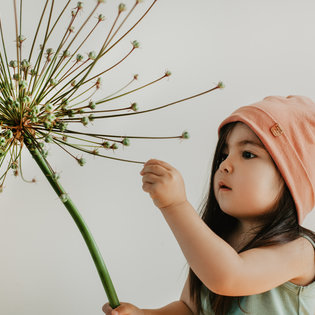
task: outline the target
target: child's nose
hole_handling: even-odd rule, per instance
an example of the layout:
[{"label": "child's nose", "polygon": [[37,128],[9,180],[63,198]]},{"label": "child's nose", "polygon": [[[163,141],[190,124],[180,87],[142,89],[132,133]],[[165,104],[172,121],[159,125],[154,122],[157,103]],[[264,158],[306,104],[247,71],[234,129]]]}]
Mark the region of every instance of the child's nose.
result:
[{"label": "child's nose", "polygon": [[228,173],[232,173],[233,169],[233,167],[230,159],[229,158],[228,156],[224,161],[221,162],[219,169],[221,172]]}]

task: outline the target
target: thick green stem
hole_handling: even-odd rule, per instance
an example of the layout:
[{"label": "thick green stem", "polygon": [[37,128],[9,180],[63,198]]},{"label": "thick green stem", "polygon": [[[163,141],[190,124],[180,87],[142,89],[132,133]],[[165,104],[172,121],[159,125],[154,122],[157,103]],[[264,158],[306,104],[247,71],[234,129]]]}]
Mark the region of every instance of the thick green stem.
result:
[{"label": "thick green stem", "polygon": [[55,177],[53,172],[50,168],[46,161],[34,144],[29,144],[25,142],[25,143],[31,154],[37,163],[47,179],[59,197],[63,202],[68,211],[74,220],[82,235],[93,259],[101,280],[110,304],[113,309],[120,305],[118,298],[107,269],[100,252],[91,233],[88,228],[81,215],[72,201],[67,195],[64,189]]}]

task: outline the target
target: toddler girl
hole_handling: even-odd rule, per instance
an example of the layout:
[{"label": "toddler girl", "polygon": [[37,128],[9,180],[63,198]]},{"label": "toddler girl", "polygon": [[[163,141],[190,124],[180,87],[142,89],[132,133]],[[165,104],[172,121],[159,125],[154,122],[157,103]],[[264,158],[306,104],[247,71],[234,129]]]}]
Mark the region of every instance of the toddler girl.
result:
[{"label": "toddler girl", "polygon": [[186,197],[184,183],[181,175],[175,168],[165,162],[157,160],[149,160],[144,166],[141,172],[143,179],[143,190],[149,193],[154,203],[160,210],[175,236],[191,269],[179,300],[157,310],[140,309],[130,303],[123,303],[113,311],[107,302],[102,309],[108,315],[186,315],[197,314],[234,315],[241,314],[264,315],[315,315],[315,234],[300,225],[307,214],[313,209],[315,202],[315,104],[309,98],[301,96],[270,96],[257,103],[239,108],[219,125],[219,138],[214,156],[208,197],[201,219]]}]

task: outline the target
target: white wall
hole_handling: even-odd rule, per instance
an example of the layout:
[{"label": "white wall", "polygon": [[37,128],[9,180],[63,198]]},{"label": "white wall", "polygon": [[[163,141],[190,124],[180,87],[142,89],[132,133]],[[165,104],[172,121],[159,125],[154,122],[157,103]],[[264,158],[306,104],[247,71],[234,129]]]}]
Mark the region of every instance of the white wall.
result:
[{"label": "white wall", "polygon": [[[115,104],[125,106],[136,100],[143,109],[160,105],[214,87],[221,79],[227,88],[158,112],[126,118],[98,121],[88,131],[126,135],[164,136],[181,134],[184,129],[190,131],[191,139],[187,141],[133,141],[131,146],[117,152],[115,156],[145,161],[152,157],[167,161],[179,169],[185,180],[189,200],[197,209],[205,191],[216,140],[216,130],[221,120],[237,107],[255,102],[269,95],[302,94],[315,99],[315,67],[314,58],[315,38],[314,1],[304,0],[253,1],[249,0],[230,1],[226,0],[159,0],[151,12],[107,61],[109,66],[129,49],[131,40],[137,39],[143,46],[121,66],[104,77],[101,97],[127,82],[135,73],[139,73],[139,83],[142,84],[162,74],[168,68],[174,73],[170,78],[140,93],[125,97]],[[25,149],[23,155],[23,168],[26,179],[37,178],[37,184],[28,184],[10,174],[5,182],[5,190],[1,195],[0,228],[1,267],[0,272],[0,314],[11,315],[63,314],[72,315],[101,314],[101,307],[107,300],[87,249],[74,223],[33,160]],[[159,307],[178,298],[186,276],[187,267],[183,256],[172,234],[159,211],[141,188],[140,165],[128,164],[87,156],[87,165],[83,168],[57,147],[51,147],[49,160],[56,171],[61,173],[61,182],[78,207],[93,233],[109,270],[120,300],[132,302],[141,307]],[[1,16],[10,53],[14,57],[14,36],[12,2],[1,0]],[[24,26],[29,42],[44,1],[24,0],[25,10]],[[103,10],[108,19],[113,18],[113,0],[108,0]],[[305,225],[315,230],[315,214],[306,219]],[[85,53],[99,46],[98,40],[94,40],[81,52]],[[85,6],[82,18],[90,12],[91,4]],[[64,1],[56,0],[56,7],[60,8]],[[150,4],[148,0],[142,4],[141,11]],[[133,0],[125,3],[131,8]]]}]

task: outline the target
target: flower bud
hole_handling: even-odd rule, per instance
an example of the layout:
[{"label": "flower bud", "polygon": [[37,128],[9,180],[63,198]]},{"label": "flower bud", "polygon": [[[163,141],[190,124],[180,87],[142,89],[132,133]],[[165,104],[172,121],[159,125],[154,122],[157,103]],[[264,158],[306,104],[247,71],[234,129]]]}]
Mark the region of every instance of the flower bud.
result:
[{"label": "flower bud", "polygon": [[70,118],[74,117],[75,112],[73,111],[75,110],[70,109],[72,110],[68,110],[67,113],[68,117]]},{"label": "flower bud", "polygon": [[4,137],[0,137],[0,146],[4,146],[6,143],[6,139]]},{"label": "flower bud", "polygon": [[218,88],[222,89],[226,87],[225,86],[223,82],[221,80],[218,84]]},{"label": "flower bud", "polygon": [[101,14],[98,16],[98,21],[100,22],[105,20],[105,16]]},{"label": "flower bud", "polygon": [[78,162],[80,166],[84,166],[86,164],[86,160],[83,158],[79,158],[81,159],[77,159]]},{"label": "flower bud", "polygon": [[11,130],[7,130],[6,133],[6,137],[9,139],[13,138],[13,132]]},{"label": "flower bud", "polygon": [[83,2],[81,1],[80,0],[77,4],[77,9],[80,10],[83,8]]},{"label": "flower bud", "polygon": [[96,103],[92,101],[90,101],[89,104],[89,108],[93,110],[94,109],[96,108]]},{"label": "flower bud", "polygon": [[106,141],[102,143],[102,146],[107,149],[110,148],[110,143],[107,141]]},{"label": "flower bud", "polygon": [[90,51],[88,55],[89,59],[94,60],[96,59],[97,55],[95,51],[91,51],[91,53]]},{"label": "flower bud", "polygon": [[167,70],[165,73],[166,78],[167,77],[171,76],[172,73],[171,72]]},{"label": "flower bud", "polygon": [[51,112],[53,108],[53,105],[50,103],[46,103],[45,106],[45,111],[47,112]]},{"label": "flower bud", "polygon": [[16,68],[17,66],[17,61],[16,60],[12,60],[9,62],[9,66],[13,68]]},{"label": "flower bud", "polygon": [[23,35],[19,35],[18,37],[18,41],[21,45],[26,39],[27,38]]},{"label": "flower bud", "polygon": [[126,10],[126,5],[122,3],[120,4],[119,5],[118,9],[119,13],[120,13]]},{"label": "flower bud", "polygon": [[54,78],[51,78],[50,81],[51,86],[56,86],[58,82],[58,80]]},{"label": "flower bud", "polygon": [[136,112],[137,110],[138,112],[138,107],[137,103],[132,103],[131,108],[132,110]]},{"label": "flower bud", "polygon": [[139,42],[135,40],[132,42],[132,44],[134,49],[141,47],[140,46]]},{"label": "flower bud", "polygon": [[20,106],[20,105],[19,101],[13,101],[12,106],[15,108],[19,108]]},{"label": "flower bud", "polygon": [[76,58],[77,62],[79,62],[83,60],[84,58],[84,56],[80,54],[77,54]]},{"label": "flower bud", "polygon": [[47,135],[45,138],[45,142],[47,143],[51,143],[53,140],[52,136],[51,135]]},{"label": "flower bud", "polygon": [[82,116],[81,121],[84,126],[88,125],[88,124],[89,121],[87,117],[83,117]]},{"label": "flower bud", "polygon": [[24,96],[22,100],[23,102],[23,104],[29,104],[31,102],[31,98],[28,96]]},{"label": "flower bud", "polygon": [[115,143],[114,143],[109,147],[114,150],[118,149],[118,145]]},{"label": "flower bud", "polygon": [[46,54],[49,56],[55,53],[55,52],[53,48],[49,48],[46,50]]},{"label": "flower bud", "polygon": [[70,51],[68,50],[64,50],[62,55],[65,59],[66,58],[70,56]]},{"label": "flower bud", "polygon": [[13,73],[13,78],[15,81],[19,81],[20,79],[20,74],[16,73],[14,75]]},{"label": "flower bud", "polygon": [[23,80],[21,80],[20,82],[19,80],[19,85],[20,89],[25,89],[26,88],[28,84],[27,81]]},{"label": "flower bud", "polygon": [[129,138],[124,138],[122,142],[123,145],[125,146],[129,146],[130,145],[130,141]]},{"label": "flower bud", "polygon": [[27,69],[30,65],[29,61],[27,59],[23,59],[21,62],[21,66],[23,70]]},{"label": "flower bud", "polygon": [[95,118],[93,114],[90,114],[88,117],[89,121],[92,121],[90,122],[94,121]]},{"label": "flower bud", "polygon": [[189,133],[186,131],[183,132],[181,137],[184,139],[189,139],[190,137]]},{"label": "flower bud", "polygon": [[46,117],[47,121],[52,123],[53,122],[56,120],[56,116],[53,114],[48,114]]},{"label": "flower bud", "polygon": [[67,129],[68,124],[64,123],[65,122],[60,122],[59,126],[58,127],[62,133],[63,132]]}]

